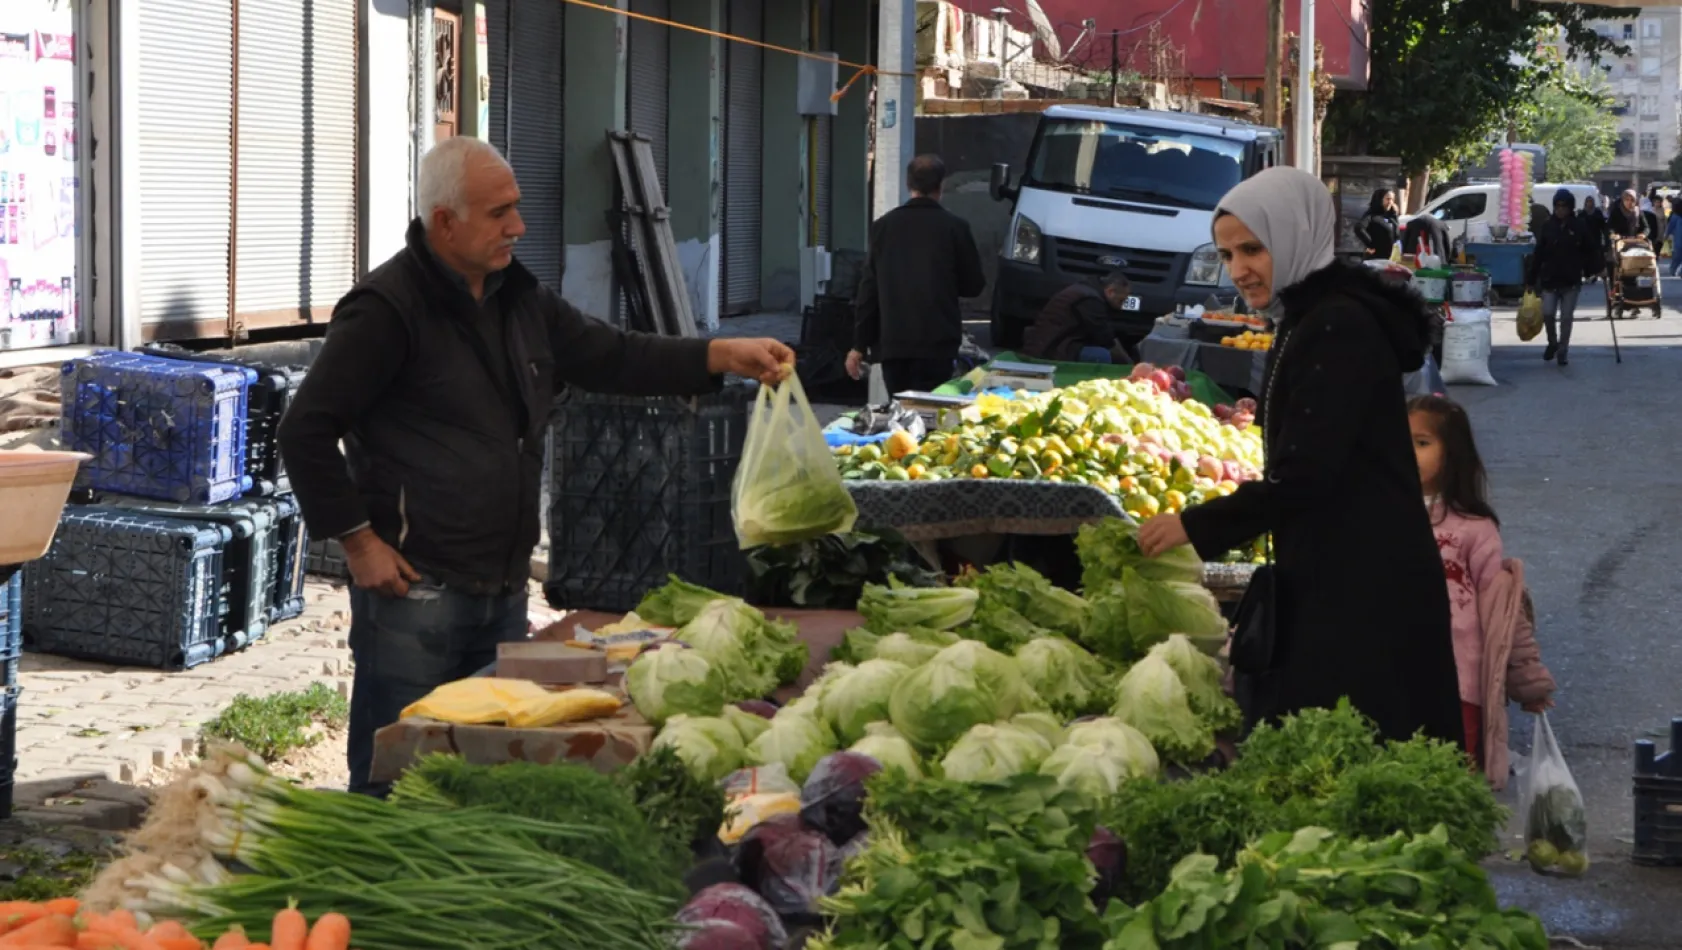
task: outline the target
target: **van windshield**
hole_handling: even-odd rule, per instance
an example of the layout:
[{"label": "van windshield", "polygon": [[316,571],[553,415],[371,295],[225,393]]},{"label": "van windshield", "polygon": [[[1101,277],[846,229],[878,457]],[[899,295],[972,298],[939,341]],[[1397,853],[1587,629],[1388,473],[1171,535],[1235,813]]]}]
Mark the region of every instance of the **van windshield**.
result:
[{"label": "van windshield", "polygon": [[1119,123],[1070,119],[1045,119],[1025,184],[1041,188],[1116,198],[1127,198],[1208,210],[1214,209],[1224,194],[1241,181],[1244,144],[1216,137],[1131,126]]}]

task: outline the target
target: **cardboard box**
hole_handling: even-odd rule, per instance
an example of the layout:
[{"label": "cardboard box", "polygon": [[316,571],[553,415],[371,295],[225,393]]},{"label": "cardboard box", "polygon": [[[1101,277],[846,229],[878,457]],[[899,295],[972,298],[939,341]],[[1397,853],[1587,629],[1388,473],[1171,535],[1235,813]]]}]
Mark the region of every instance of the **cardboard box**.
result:
[{"label": "cardboard box", "polygon": [[546,686],[592,684],[604,683],[607,678],[608,662],[604,652],[549,641],[518,641],[499,644],[496,674],[499,678],[528,680]]},{"label": "cardboard box", "polygon": [[541,728],[516,728],[482,725],[457,725],[424,718],[405,719],[377,731],[371,777],[374,782],[393,782],[420,757],[436,752],[458,754],[474,765],[493,765],[516,761],[550,764],[562,762],[585,765],[605,773],[619,769],[649,749],[656,732],[629,703],[613,716],[602,719]]}]

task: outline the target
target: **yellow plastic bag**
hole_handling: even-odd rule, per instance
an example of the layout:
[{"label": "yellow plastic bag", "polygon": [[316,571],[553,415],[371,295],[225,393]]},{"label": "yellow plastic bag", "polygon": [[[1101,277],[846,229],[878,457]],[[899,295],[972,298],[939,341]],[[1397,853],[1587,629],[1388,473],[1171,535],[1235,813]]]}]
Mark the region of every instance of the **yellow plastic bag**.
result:
[{"label": "yellow plastic bag", "polygon": [[790,366],[786,379],[773,388],[761,387],[747,430],[742,459],[733,481],[732,506],[734,523],[740,546],[745,549],[762,545],[784,545],[851,530],[858,515],[798,379]]},{"label": "yellow plastic bag", "polygon": [[421,717],[458,724],[505,724],[513,727],[534,728],[605,717],[617,712],[622,703],[617,696],[600,690],[578,689],[554,693],[530,681],[484,677],[474,677],[442,685],[403,711],[402,718]]},{"label": "yellow plastic bag", "polygon": [[1542,304],[1540,298],[1533,292],[1527,291],[1524,295],[1518,310],[1517,321],[1517,332],[1521,341],[1530,341],[1543,331],[1543,323]]}]

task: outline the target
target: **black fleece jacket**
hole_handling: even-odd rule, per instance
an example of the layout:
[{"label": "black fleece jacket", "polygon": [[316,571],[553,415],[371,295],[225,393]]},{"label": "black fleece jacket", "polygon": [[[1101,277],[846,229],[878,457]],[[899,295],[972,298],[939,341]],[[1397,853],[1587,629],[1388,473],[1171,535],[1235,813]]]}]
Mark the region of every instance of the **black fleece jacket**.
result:
[{"label": "black fleece jacket", "polygon": [[[409,226],[408,246],[354,287],[338,304],[325,343],[280,426],[280,446],[310,532],[317,537],[337,538],[366,524],[422,572],[446,585],[476,594],[521,589],[529,578],[529,556],[539,536],[539,493],[545,430],[554,398],[565,385],[629,395],[683,395],[704,392],[716,383],[707,371],[707,341],[625,333],[580,313],[516,262],[503,272],[486,305],[479,302],[429,252],[419,220]],[[497,333],[481,333],[482,320],[497,320]],[[503,352],[493,354],[486,340],[501,342]]]},{"label": "black fleece jacket", "polygon": [[881,360],[953,358],[960,348],[963,337],[960,298],[978,296],[986,286],[980,257],[968,223],[931,198],[916,197],[877,220],[871,227],[867,257],[855,305],[855,349]]}]

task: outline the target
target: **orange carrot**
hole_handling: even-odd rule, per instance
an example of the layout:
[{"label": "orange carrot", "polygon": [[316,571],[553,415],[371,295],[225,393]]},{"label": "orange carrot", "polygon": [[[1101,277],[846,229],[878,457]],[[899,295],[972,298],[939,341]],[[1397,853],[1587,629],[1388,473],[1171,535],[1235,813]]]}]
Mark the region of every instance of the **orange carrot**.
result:
[{"label": "orange carrot", "polygon": [[48,914],[56,914],[74,918],[80,910],[79,901],[75,898],[59,898],[45,902],[43,906]]},{"label": "orange carrot", "polygon": [[250,942],[242,928],[236,926],[219,937],[213,946],[212,950],[243,950],[250,946]]},{"label": "orange carrot", "polygon": [[147,931],[146,935],[154,940],[175,939],[183,939],[196,940],[188,930],[179,922],[171,920],[164,920],[156,923]]},{"label": "orange carrot", "polygon": [[33,902],[21,901],[0,902],[0,933],[5,933],[40,919],[47,914],[44,905]]},{"label": "orange carrot", "polygon": [[304,950],[309,928],[307,918],[294,906],[289,906],[276,914],[273,920],[270,944],[274,950]]},{"label": "orange carrot", "polygon": [[270,944],[260,943],[254,943],[249,945],[248,950],[271,950]]},{"label": "orange carrot", "polygon": [[138,930],[138,922],[132,911],[120,908],[105,915],[105,920],[110,927],[115,930]]},{"label": "orange carrot", "polygon": [[59,915],[49,915],[11,931],[0,939],[0,947],[39,945],[49,945],[65,947],[75,947],[78,933],[75,923],[70,917]]},{"label": "orange carrot", "polygon": [[[119,930],[87,930],[79,934],[73,946],[81,950],[161,950],[158,943],[137,930],[131,928]],[[6,946],[6,950],[16,950],[12,947]]]},{"label": "orange carrot", "polygon": [[204,944],[194,937],[155,937],[151,938],[164,950],[203,950]]},{"label": "orange carrot", "polygon": [[319,917],[309,933],[304,950],[348,950],[351,936],[351,923],[343,914],[329,912]]}]

